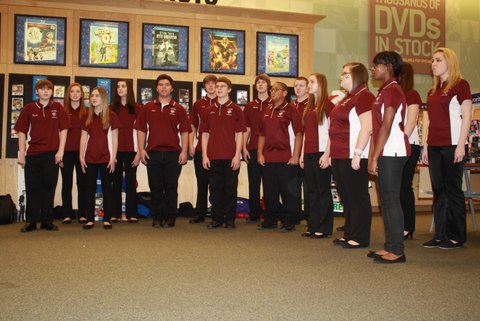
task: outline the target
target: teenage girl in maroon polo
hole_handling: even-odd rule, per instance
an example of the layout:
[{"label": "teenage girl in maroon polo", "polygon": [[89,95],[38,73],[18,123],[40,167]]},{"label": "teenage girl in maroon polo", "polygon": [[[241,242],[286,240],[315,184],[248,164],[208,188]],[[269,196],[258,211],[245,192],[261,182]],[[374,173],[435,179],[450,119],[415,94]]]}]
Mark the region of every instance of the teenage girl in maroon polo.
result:
[{"label": "teenage girl in maroon polo", "polygon": [[411,64],[404,63],[399,79],[399,83],[403,90],[406,97],[407,106],[404,132],[409,138],[411,150],[411,154],[407,161],[403,170],[401,193],[400,197],[404,216],[404,239],[412,238],[415,228],[415,195],[412,187],[414,175],[420,154],[420,144],[417,124],[418,120],[419,109],[422,103],[420,96],[417,91],[413,88],[414,84],[414,72]]},{"label": "teenage girl in maroon polo", "polygon": [[68,132],[63,160],[63,168],[61,168],[62,178],[62,208],[64,216],[63,224],[70,224],[73,216],[72,203],[72,193],[73,173],[74,167],[76,173],[77,195],[78,211],[77,215],[79,223],[86,223],[86,213],[85,209],[86,199],[86,177],[82,170],[79,157],[80,144],[80,140],[83,124],[82,126],[81,119],[87,112],[84,101],[84,93],[82,87],[79,83],[72,83],[67,89],[67,95],[65,98],[65,110],[69,118],[71,126]]},{"label": "teenage girl in maroon polo", "polygon": [[300,166],[304,169],[307,187],[309,204],[308,228],[306,232],[301,235],[314,238],[323,238],[332,234],[333,224],[333,202],[331,190],[331,170],[329,156],[330,158],[330,141],[328,136],[329,124],[329,115],[334,106],[328,97],[327,80],[323,74],[315,73],[308,77],[308,92],[311,96],[302,116],[304,127],[304,134],[302,155],[300,159]]},{"label": "teenage girl in maroon polo", "polygon": [[265,74],[256,75],[255,82],[255,87],[257,91],[257,98],[246,105],[244,111],[245,123],[247,130],[244,137],[243,158],[247,162],[249,193],[249,200],[250,210],[248,222],[254,222],[259,220],[261,211],[260,198],[260,191],[262,179],[262,170],[257,161],[258,133],[258,125],[263,115],[265,108],[271,103],[271,99],[269,95],[269,90],[271,85],[271,81],[269,76]]},{"label": "teenage girl in maroon polo", "polygon": [[386,239],[383,250],[371,251],[366,255],[372,258],[378,263],[402,263],[406,261],[404,250],[404,237],[403,233],[404,221],[400,198],[400,192],[403,169],[410,154],[410,145],[407,136],[404,132],[404,123],[406,108],[406,99],[402,89],[396,80],[401,72],[403,61],[398,53],[391,51],[377,53],[373,60],[372,77],[383,82],[379,90],[375,101],[372,107],[372,124],[373,132],[370,151],[368,168],[371,175],[377,176],[377,188],[380,200]]},{"label": "teenage girl in maroon polo", "polygon": [[[19,150],[17,163],[25,169],[25,178],[27,205],[26,214],[26,223],[20,232],[30,232],[36,229],[37,223],[41,223],[41,228],[53,231],[59,230],[53,223],[53,203],[58,174],[58,165],[62,166],[67,130],[70,126],[63,106],[51,100],[53,92],[53,83],[48,80],[39,80],[34,87],[39,99],[24,106],[14,128],[18,134],[18,144]],[[28,142],[28,149],[26,149],[27,136],[30,138]]]},{"label": "teenage girl in maroon polo", "polygon": [[95,201],[95,196],[97,185],[97,173],[100,172],[101,183],[103,196],[103,203],[104,215],[103,219],[104,229],[111,229],[110,219],[112,212],[112,174],[115,170],[116,156],[118,148],[118,129],[120,125],[118,118],[114,112],[110,111],[108,104],[108,93],[103,87],[94,87],[90,94],[90,100],[91,106],[87,115],[82,118],[83,126],[80,144],[80,161],[83,171],[87,176],[87,202],[86,206],[87,216],[87,223],[82,227],[85,229],[91,229],[94,225]]},{"label": "teenage girl in maroon polo", "polygon": [[[259,230],[276,228],[278,219],[282,220],[283,224],[280,230],[285,233],[293,231],[300,215],[301,207],[300,197],[301,189],[298,165],[303,137],[303,131],[301,117],[296,109],[285,100],[288,88],[284,83],[277,82],[272,85],[271,91],[272,103],[266,110],[259,126],[258,159],[259,164],[263,166],[264,188],[266,207],[263,221],[259,226]],[[280,214],[279,198],[281,195],[283,218]]]},{"label": "teenage girl in maroon polo", "polygon": [[369,144],[372,127],[371,110],[375,97],[369,90],[367,85],[369,77],[368,70],[362,63],[352,62],[344,65],[342,70],[340,84],[347,94],[336,106],[330,114],[330,127],[329,131],[330,143],[330,154],[333,172],[338,192],[343,205],[345,221],[343,237],[334,240],[334,245],[341,245],[347,248],[363,247],[369,244],[372,212],[369,191],[368,159]]},{"label": "teenage girl in maroon polo", "polygon": [[472,104],[470,86],[461,76],[458,59],[454,51],[448,48],[440,48],[435,51],[432,61],[433,84],[427,98],[427,109],[429,117],[429,124],[427,136],[422,155],[422,161],[429,165],[429,169],[434,196],[433,211],[434,209],[435,237],[422,245],[429,248],[439,247],[443,249],[461,248],[466,241],[466,211],[464,194],[462,190],[462,178],[464,167],[465,148],[472,115]]},{"label": "teenage girl in maroon polo", "polygon": [[133,86],[131,80],[118,80],[117,87],[113,97],[113,101],[110,107],[112,111],[114,111],[118,117],[120,124],[118,136],[118,147],[117,160],[113,177],[113,204],[111,222],[116,222],[121,218],[122,208],[122,194],[123,172],[125,172],[126,199],[125,216],[129,223],[137,223],[137,199],[136,186],[137,182],[136,177],[137,167],[140,161],[140,157],[137,151],[137,134],[134,126],[140,107],[135,101]]},{"label": "teenage girl in maroon polo", "polygon": [[241,162],[240,157],[243,144],[243,133],[246,131],[244,122],[243,113],[239,106],[235,104],[230,100],[229,96],[232,86],[231,81],[225,77],[219,77],[216,83],[216,90],[217,100],[211,108],[207,118],[202,127],[202,160],[203,166],[208,172],[209,181],[211,186],[212,204],[212,221],[207,228],[212,229],[221,228],[224,223],[226,228],[231,229],[235,229],[235,215],[237,199],[238,176]]},{"label": "teenage girl in maroon polo", "polygon": [[[205,221],[205,217],[207,213],[208,199],[208,189],[209,185],[208,180],[208,172],[203,168],[202,161],[201,140],[202,134],[199,130],[201,125],[205,120],[209,112],[209,108],[215,103],[216,97],[215,85],[217,77],[213,75],[206,75],[203,80],[203,86],[206,92],[205,96],[198,100],[193,104],[189,119],[192,127],[192,131],[189,135],[189,153],[192,158],[193,156],[197,186],[197,196],[196,200],[195,213],[194,217],[188,223],[200,223]],[[197,141],[195,147],[195,139]]]}]

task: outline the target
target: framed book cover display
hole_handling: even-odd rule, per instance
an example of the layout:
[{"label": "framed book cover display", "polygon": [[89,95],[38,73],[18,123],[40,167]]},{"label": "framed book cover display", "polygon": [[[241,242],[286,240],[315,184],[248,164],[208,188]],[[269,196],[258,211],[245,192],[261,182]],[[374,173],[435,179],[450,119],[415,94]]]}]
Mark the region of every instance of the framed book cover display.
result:
[{"label": "framed book cover display", "polygon": [[298,35],[281,34],[273,33],[257,32],[257,74],[262,74],[264,73],[270,76],[283,77],[298,77]]},{"label": "framed book cover display", "polygon": [[237,74],[241,75],[245,74],[245,31],[241,30],[218,29],[206,28],[201,28],[201,73],[208,73]]}]

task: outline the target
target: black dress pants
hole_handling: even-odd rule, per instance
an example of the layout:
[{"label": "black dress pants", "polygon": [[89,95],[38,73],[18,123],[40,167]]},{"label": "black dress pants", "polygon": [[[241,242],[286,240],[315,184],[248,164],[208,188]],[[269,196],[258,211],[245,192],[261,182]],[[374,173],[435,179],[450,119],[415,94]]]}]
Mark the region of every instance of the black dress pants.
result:
[{"label": "black dress pants", "polygon": [[86,210],[87,214],[86,217],[88,222],[94,222],[95,216],[95,206],[98,172],[100,176],[102,190],[103,200],[103,208],[104,212],[103,221],[107,223],[110,219],[112,214],[112,185],[113,175],[109,173],[109,169],[107,167],[107,163],[98,164],[92,163],[87,163],[86,175],[87,185],[87,195]]},{"label": "black dress pants", "polygon": [[[296,165],[289,165],[286,163],[266,163],[263,170],[264,188],[265,201],[266,205],[266,210],[264,214],[264,225],[275,225],[279,219],[283,221],[285,225],[293,225],[297,223],[300,216],[301,208],[301,182],[299,172],[300,168]],[[282,201],[282,208],[280,209],[279,197]]]},{"label": "black dress pants", "polygon": [[235,218],[237,202],[237,193],[239,169],[235,170],[232,170],[231,165],[231,160],[210,160],[210,170],[208,171],[208,175],[211,188],[212,202],[212,221],[223,223],[226,222],[234,222]]},{"label": "black dress pants", "polygon": [[450,146],[428,146],[429,170],[434,197],[433,209],[434,213],[435,233],[435,239],[443,241],[449,239],[462,243],[466,242],[466,209],[464,193],[462,189],[462,177],[464,169],[464,162],[454,164],[453,162],[456,145]]},{"label": "black dress pants", "polygon": [[202,151],[196,151],[194,155],[194,164],[197,186],[197,194],[195,210],[197,216],[205,218],[207,212],[208,204],[208,190],[209,184],[208,175],[208,171],[203,168],[202,159]]},{"label": "black dress pants", "polygon": [[411,155],[408,159],[403,169],[402,180],[400,195],[400,199],[404,216],[404,230],[413,233],[415,230],[415,196],[412,185],[416,167],[419,158],[420,152],[420,146],[411,144]]},{"label": "black dress pants", "polygon": [[181,166],[178,162],[179,156],[179,152],[175,151],[150,151],[149,153],[150,159],[148,159],[147,168],[148,179],[152,198],[151,203],[151,211],[153,220],[159,220],[176,218],[177,214],[178,190],[178,181],[181,171]]},{"label": "black dress pants", "polygon": [[131,163],[133,162],[136,154],[135,152],[117,152],[117,161],[115,166],[115,170],[113,174],[113,208],[112,217],[119,219],[122,213],[122,196],[123,174],[125,171],[126,195],[126,202],[125,214],[128,219],[137,216],[137,200],[136,185],[137,181],[136,177],[137,167],[132,167]]},{"label": "black dress pants", "polygon": [[29,223],[41,223],[48,224],[53,221],[53,209],[55,189],[58,177],[58,167],[55,163],[55,152],[46,152],[36,155],[26,156],[25,171],[26,199],[26,221]]},{"label": "black dress pants", "polygon": [[370,197],[368,189],[369,176],[368,171],[368,160],[363,158],[360,162],[360,169],[354,170],[351,166],[351,159],[332,159],[332,168],[337,188],[338,193],[343,204],[345,220],[344,231],[344,238],[347,240],[353,240],[364,245],[369,245],[371,228],[372,212]]},{"label": "black dress pants", "polygon": [[63,168],[61,168],[62,180],[62,188],[61,192],[62,196],[62,209],[64,217],[74,218],[72,203],[73,172],[75,168],[77,192],[77,201],[78,207],[77,218],[86,217],[86,211],[85,207],[87,199],[86,175],[82,171],[78,151],[65,151],[63,158]]},{"label": "black dress pants", "polygon": [[262,166],[258,163],[257,158],[257,150],[249,150],[250,158],[247,167],[248,173],[249,195],[249,200],[250,212],[249,216],[251,220],[259,219],[261,210],[260,199],[260,193],[262,178]]},{"label": "black dress pants", "polygon": [[304,174],[307,186],[309,205],[310,210],[308,218],[308,231],[311,233],[319,232],[328,235],[332,235],[334,214],[333,211],[333,200],[331,190],[331,179],[332,171],[330,166],[325,169],[320,168],[319,161],[323,153],[306,153],[304,156]]}]

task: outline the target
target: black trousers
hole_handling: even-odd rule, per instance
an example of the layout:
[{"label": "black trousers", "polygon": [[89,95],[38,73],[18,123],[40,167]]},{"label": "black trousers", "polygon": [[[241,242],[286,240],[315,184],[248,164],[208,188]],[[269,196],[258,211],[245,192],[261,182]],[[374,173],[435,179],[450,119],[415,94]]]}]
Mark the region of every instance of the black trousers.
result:
[{"label": "black trousers", "polygon": [[319,152],[320,153],[306,153],[304,156],[304,175],[307,187],[309,206],[310,210],[308,218],[308,231],[311,233],[319,232],[324,234],[331,235],[333,228],[333,220],[334,216],[333,209],[333,200],[331,190],[331,179],[332,171],[330,166],[325,169],[320,168],[319,163],[320,157],[324,154]]},{"label": "black trousers", "polygon": [[257,158],[257,150],[249,150],[250,160],[247,165],[248,175],[249,199],[250,213],[249,215],[250,219],[259,219],[261,210],[260,199],[260,193],[262,178],[262,166],[258,163]]},{"label": "black trousers", "polygon": [[87,164],[86,174],[87,186],[86,217],[88,222],[94,222],[95,216],[95,206],[96,196],[97,182],[98,172],[100,175],[103,199],[103,208],[104,212],[103,221],[107,223],[110,219],[112,214],[112,187],[113,175],[109,173],[109,169],[107,167],[107,163],[100,164],[88,163]]},{"label": "black trousers", "polygon": [[[264,214],[264,225],[276,224],[279,219],[283,221],[285,225],[291,225],[297,223],[300,217],[301,207],[301,190],[300,167],[296,165],[287,165],[287,163],[266,163],[263,170],[264,188],[265,201],[266,205],[266,210]],[[281,210],[279,200],[281,196],[282,207]]]},{"label": "black trousers", "polygon": [[200,217],[205,217],[207,212],[208,204],[208,190],[209,184],[208,175],[208,171],[203,168],[202,159],[202,151],[197,151],[194,155],[194,166],[196,178],[197,186],[197,195],[195,209],[196,214]]},{"label": "black trousers", "polygon": [[368,245],[370,241],[372,211],[370,197],[368,190],[369,175],[368,172],[368,160],[363,158],[360,162],[360,169],[354,170],[351,166],[351,159],[332,159],[332,168],[337,188],[338,193],[343,204],[345,220],[344,238],[348,240],[353,240],[364,245]]},{"label": "black trousers", "polygon": [[208,176],[211,188],[212,204],[212,221],[219,222],[234,222],[235,218],[237,202],[237,193],[239,169],[234,171],[231,167],[231,160],[210,160],[210,169],[208,172]]},{"label": "black trousers", "polygon": [[127,218],[136,217],[137,215],[137,199],[136,186],[137,180],[136,175],[137,171],[137,167],[132,167],[131,163],[134,159],[136,154],[135,152],[117,152],[117,161],[115,166],[115,170],[113,174],[113,200],[112,217],[120,218],[122,213],[122,196],[123,174],[125,171],[126,195],[126,204],[125,213]]},{"label": "black trousers", "polygon": [[400,199],[404,216],[404,230],[410,232],[415,232],[415,196],[412,185],[416,167],[419,158],[420,152],[420,146],[411,144],[411,156],[407,160],[403,169],[402,180],[400,194]]},{"label": "black trousers", "polygon": [[39,154],[30,156],[26,156],[25,171],[26,199],[26,221],[30,223],[51,223],[53,220],[53,209],[55,189],[58,177],[58,167],[55,163],[55,152],[46,152]]},{"label": "black trousers", "polygon": [[150,151],[149,154],[150,158],[147,164],[147,171],[150,189],[152,198],[151,203],[151,207],[152,218],[155,220],[161,220],[169,218],[176,218],[177,214],[178,190],[178,181],[181,171],[181,166],[178,162],[179,152],[175,151]]},{"label": "black trousers", "polygon": [[61,192],[62,198],[62,208],[64,217],[74,218],[72,203],[73,172],[75,168],[77,192],[77,201],[78,207],[77,218],[86,217],[86,209],[85,209],[87,198],[86,175],[82,171],[78,151],[65,151],[63,158],[63,168],[61,168],[62,180],[62,188]]},{"label": "black trousers", "polygon": [[429,170],[434,197],[433,209],[434,211],[435,233],[435,239],[440,240],[450,239],[462,243],[466,242],[466,210],[464,193],[462,189],[462,177],[464,169],[464,162],[453,164],[455,150],[457,146],[452,146],[428,146]]}]

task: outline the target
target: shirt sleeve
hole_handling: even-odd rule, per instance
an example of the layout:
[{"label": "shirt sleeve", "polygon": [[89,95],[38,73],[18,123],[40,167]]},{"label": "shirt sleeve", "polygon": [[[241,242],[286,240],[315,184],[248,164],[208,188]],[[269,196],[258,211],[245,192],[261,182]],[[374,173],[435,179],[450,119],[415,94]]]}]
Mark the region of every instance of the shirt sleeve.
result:
[{"label": "shirt sleeve", "polygon": [[290,106],[291,108],[291,119],[293,130],[296,136],[299,133],[303,133],[303,127],[301,119],[300,114],[294,107]]},{"label": "shirt sleeve", "polygon": [[191,124],[192,125],[196,128],[198,129],[199,125],[199,119],[198,106],[197,102],[195,102],[190,113],[189,119]]},{"label": "shirt sleeve", "polygon": [[185,110],[182,106],[179,106],[178,108],[180,119],[179,129],[181,133],[185,133],[186,132],[190,133],[192,131],[189,118]]},{"label": "shirt sleeve", "polygon": [[146,116],[147,110],[147,106],[146,106],[142,108],[141,108],[137,116],[134,127],[135,129],[141,131],[145,133],[147,132]]},{"label": "shirt sleeve", "polygon": [[121,124],[120,117],[117,116],[114,112],[110,112],[110,121],[111,129],[113,130],[118,129],[122,127]]},{"label": "shirt sleeve", "polygon": [[28,105],[26,105],[22,110],[18,118],[14,128],[17,132],[21,132],[25,134],[29,133],[28,132],[30,123],[28,111]]},{"label": "shirt sleeve", "polygon": [[60,105],[58,109],[59,111],[59,130],[61,131],[65,129],[68,129],[72,127],[71,124],[70,120],[63,106]]},{"label": "shirt sleeve", "polygon": [[246,128],[245,124],[244,113],[239,106],[236,106],[235,111],[236,109],[236,116],[237,114],[236,121],[235,132],[246,132]]},{"label": "shirt sleeve", "polygon": [[462,104],[464,100],[471,100],[472,98],[470,87],[469,83],[466,81],[462,79],[460,83],[456,86],[458,86],[458,92],[457,97],[460,105],[461,104]]},{"label": "shirt sleeve", "polygon": [[422,101],[420,96],[418,92],[416,90],[412,89],[406,93],[406,98],[407,106],[414,105],[412,104],[417,104],[420,106],[422,105]]},{"label": "shirt sleeve", "polygon": [[[385,108],[390,107],[394,108],[396,111],[402,104],[402,96],[405,96],[404,95],[400,95],[398,91],[391,89],[386,89],[382,92],[383,102]],[[402,93],[403,94],[403,90]]]},{"label": "shirt sleeve", "polygon": [[369,92],[365,93],[363,93],[360,95],[355,103],[355,109],[358,116],[359,116],[364,113],[372,110],[372,107],[375,100],[375,98],[373,94]]}]

